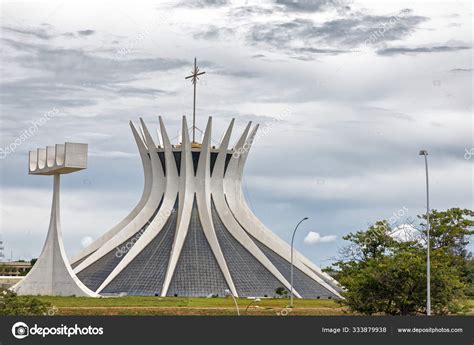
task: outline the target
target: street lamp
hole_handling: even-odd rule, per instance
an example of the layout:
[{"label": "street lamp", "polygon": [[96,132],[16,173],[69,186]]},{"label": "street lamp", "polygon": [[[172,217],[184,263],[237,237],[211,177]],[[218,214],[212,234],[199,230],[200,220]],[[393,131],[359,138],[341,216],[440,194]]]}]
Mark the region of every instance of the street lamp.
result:
[{"label": "street lamp", "polygon": [[308,217],[304,217],[296,226],[293,233],[291,243],[291,279],[290,299],[290,306],[292,309],[293,305],[293,248],[294,238],[297,230],[300,224],[304,221],[308,219]]},{"label": "street lamp", "polygon": [[426,213],[427,225],[427,295],[426,310],[427,316],[430,316],[431,314],[430,279],[430,219],[429,196],[429,190],[428,167],[428,160],[427,162],[428,150],[421,150],[418,155],[424,156],[425,161],[426,179],[426,187],[427,209]]},{"label": "street lamp", "polygon": [[234,302],[237,312],[237,316],[240,316],[240,312],[235,296],[233,294],[229,289],[225,289],[225,291],[224,291],[226,295],[230,295],[232,298]]}]

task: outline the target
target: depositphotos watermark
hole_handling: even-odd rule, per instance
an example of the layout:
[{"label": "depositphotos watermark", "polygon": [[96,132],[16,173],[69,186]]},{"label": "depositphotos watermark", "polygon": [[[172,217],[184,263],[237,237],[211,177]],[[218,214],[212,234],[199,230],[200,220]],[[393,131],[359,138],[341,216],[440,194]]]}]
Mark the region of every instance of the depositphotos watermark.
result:
[{"label": "depositphotos watermark", "polygon": [[277,126],[283,121],[287,119],[291,114],[288,109],[285,113],[279,114],[274,118],[270,121],[265,122],[260,131],[257,132],[253,139],[247,138],[243,146],[236,150],[233,154],[233,158],[238,159],[242,155],[249,152],[250,149],[254,142],[259,140],[261,138],[267,136],[270,131]]},{"label": "depositphotos watermark", "polygon": [[287,307],[284,308],[276,312],[276,315],[279,316],[288,316],[291,311],[291,309]]},{"label": "depositphotos watermark", "polygon": [[[148,222],[145,227],[144,227],[139,231],[130,239],[124,244],[120,246],[116,247],[115,257],[119,258],[128,253],[130,250],[140,238],[142,235],[146,230],[151,223],[149,222]],[[156,219],[152,220],[158,224],[158,225],[163,224],[166,219],[173,213],[175,212],[175,209],[171,209],[165,211],[163,216],[159,215]]]},{"label": "depositphotos watermark", "polygon": [[382,23],[375,30],[371,31],[370,35],[365,41],[366,46],[373,44],[385,37],[385,33],[394,28],[397,23],[406,16],[412,12],[407,9],[403,9],[397,15],[391,16],[389,20]]},{"label": "depositphotos watermark", "polygon": [[471,148],[470,150],[466,148],[465,151],[464,157],[466,160],[470,160],[473,155],[474,157],[474,148]]},{"label": "depositphotos watermark", "polygon": [[[390,235],[390,234],[394,232],[392,228],[396,226],[398,221],[402,219],[407,213],[410,210],[405,206],[404,206],[398,210],[392,214],[392,215],[388,220],[388,222],[385,222],[380,226],[375,227],[376,236],[380,236],[386,234]],[[373,237],[369,237],[365,239],[364,244],[368,246],[373,239]],[[411,222],[411,217],[408,217],[407,220]],[[395,232],[397,230],[395,227]]]},{"label": "depositphotos watermark", "polygon": [[12,327],[12,335],[17,339],[23,339],[29,336],[42,336],[43,338],[50,335],[55,336],[67,336],[68,338],[72,336],[100,336],[104,334],[103,327],[92,327],[94,326],[81,327],[76,324],[73,326],[67,326],[63,324],[59,326],[55,327],[42,327],[35,324],[30,328],[26,323],[22,322],[16,322]]},{"label": "depositphotos watermark", "polygon": [[4,148],[0,148],[0,159],[4,159],[10,154],[14,153],[19,146],[20,146],[30,138],[36,134],[37,130],[51,120],[51,118],[58,114],[58,108],[53,108],[42,115],[39,119],[31,121],[31,126],[27,129],[22,131],[22,133],[12,141],[9,145]]}]

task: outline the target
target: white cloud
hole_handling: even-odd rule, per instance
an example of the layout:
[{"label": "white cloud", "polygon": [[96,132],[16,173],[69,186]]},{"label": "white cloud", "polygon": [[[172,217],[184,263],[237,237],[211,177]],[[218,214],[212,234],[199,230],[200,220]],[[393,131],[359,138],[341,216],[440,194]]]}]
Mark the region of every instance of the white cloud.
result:
[{"label": "white cloud", "polygon": [[336,235],[330,235],[322,236],[317,232],[310,231],[306,236],[304,240],[304,243],[311,245],[319,243],[326,243],[335,241],[337,237]]}]

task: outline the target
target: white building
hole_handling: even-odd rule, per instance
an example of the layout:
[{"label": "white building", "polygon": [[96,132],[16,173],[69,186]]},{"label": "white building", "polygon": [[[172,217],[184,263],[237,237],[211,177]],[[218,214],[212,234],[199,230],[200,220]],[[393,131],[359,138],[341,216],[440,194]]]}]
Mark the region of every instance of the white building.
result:
[{"label": "white building", "polygon": [[[131,295],[190,296],[224,295],[227,288],[236,296],[275,296],[275,290],[281,286],[290,291],[290,246],[263,225],[247,206],[242,191],[242,175],[249,151],[258,128],[249,123],[235,145],[230,146],[230,139],[234,123],[233,119],[218,147],[211,146],[212,118],[208,120],[202,143],[190,141],[187,122],[183,116],[181,142],[173,146],[160,116],[160,138],[155,142],[142,119],[140,129],[130,124],[142,161],[144,172],[144,189],[140,201],[127,217],[80,253],[72,262],[75,274],[89,289],[103,295],[124,293]],[[294,252],[294,293],[296,297],[311,298],[340,298],[340,289],[337,282],[301,254]]]}]

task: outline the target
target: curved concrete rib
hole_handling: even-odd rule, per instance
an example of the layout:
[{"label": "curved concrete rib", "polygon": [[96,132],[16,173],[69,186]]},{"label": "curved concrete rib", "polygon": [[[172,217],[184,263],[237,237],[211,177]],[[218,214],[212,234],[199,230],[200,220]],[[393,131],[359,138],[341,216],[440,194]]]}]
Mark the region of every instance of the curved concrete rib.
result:
[{"label": "curved concrete rib", "polygon": [[131,222],[133,221],[143,208],[148,200],[152,189],[152,179],[153,181],[151,162],[146,147],[133,123],[130,121],[130,126],[140,155],[143,168],[144,178],[144,185],[142,195],[138,203],[130,213],[120,222],[84,249],[70,261],[74,263],[89,255],[107,242]]},{"label": "curved concrete rib", "polygon": [[165,192],[161,206],[156,216],[132,248],[127,252],[125,256],[114,269],[100,286],[97,291],[99,293],[124,269],[128,266],[145,247],[160,233],[174,209],[174,205],[177,197],[178,189],[178,176],[175,161],[173,156],[171,144],[161,117],[159,118],[160,122],[162,142],[164,147],[166,176],[166,183]]},{"label": "curved concrete rib", "polygon": [[210,167],[210,146],[212,127],[212,117],[209,117],[204,136],[195,180],[196,188],[196,198],[199,215],[205,235],[218,264],[221,270],[229,288],[234,296],[238,296],[236,289],[216,235],[212,219],[210,194],[211,190]]},{"label": "curved concrete rib", "polygon": [[[226,195],[233,196],[227,198],[228,205],[234,216],[246,231],[265,245],[290,263],[290,245],[277,236],[262,223],[253,213],[248,206],[243,195],[241,185],[243,168],[250,149],[255,137],[258,126],[257,125],[247,139],[245,132],[235,146],[235,150],[238,154],[232,157],[228,167],[224,184],[224,188]],[[300,253],[295,251],[296,260],[294,260],[294,266],[296,267],[335,295],[341,297],[338,291],[325,280],[302,263],[301,256],[306,260]],[[245,144],[247,144],[247,148],[243,149]]]},{"label": "curved concrete rib", "polygon": [[164,174],[162,166],[157,153],[156,152],[156,147],[143,121],[142,122],[143,129],[146,135],[145,138],[145,142],[149,148],[148,152],[151,158],[152,179],[151,192],[149,197],[143,207],[134,219],[112,237],[108,241],[89,256],[75,268],[75,272],[78,273],[123,243],[145,226],[155,212],[164,193]]},{"label": "curved concrete rib", "polygon": [[[141,125],[144,135],[145,139],[145,143],[147,144],[149,153],[151,158],[153,173],[153,184],[157,184],[157,188],[164,193],[166,182],[164,178],[165,174],[162,167],[160,160],[157,153],[157,147],[154,142],[152,137],[145,123],[141,117],[140,119]],[[155,206],[158,207],[158,204]]]},{"label": "curved concrete rib", "polygon": [[[213,174],[211,180],[211,192],[216,210],[221,220],[226,228],[236,240],[270,272],[277,279],[289,290],[291,289],[291,285],[252,240],[234,218],[227,205],[224,196],[224,190],[223,181],[226,156],[234,121],[233,119],[223,138],[219,148],[219,151],[214,168]],[[301,297],[297,291],[293,290],[296,297]]]},{"label": "curved concrete rib", "polygon": [[161,296],[166,296],[186,237],[188,231],[194,199],[194,171],[191,150],[191,146],[186,119],[183,115],[182,130],[181,157],[179,184],[179,202],[177,226],[170,257],[164,282]]}]

